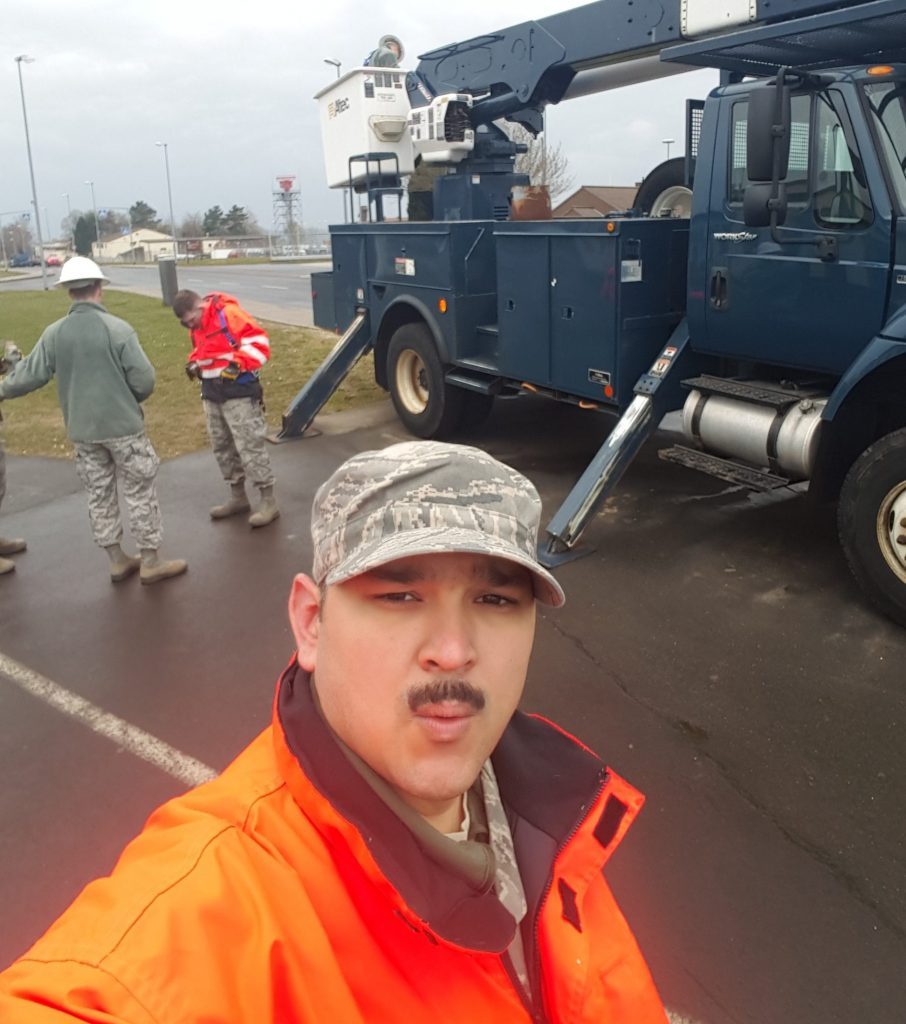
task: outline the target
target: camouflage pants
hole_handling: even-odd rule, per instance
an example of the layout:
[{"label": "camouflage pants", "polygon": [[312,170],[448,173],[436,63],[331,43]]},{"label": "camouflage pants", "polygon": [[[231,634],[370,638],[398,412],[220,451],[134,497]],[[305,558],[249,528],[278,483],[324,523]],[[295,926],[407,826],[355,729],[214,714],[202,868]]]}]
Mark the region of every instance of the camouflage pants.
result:
[{"label": "camouflage pants", "polygon": [[247,477],[256,487],[273,487],[274,477],[267,449],[266,426],[262,403],[256,399],[238,398],[219,403],[206,400],[203,403],[207,421],[207,427],[214,454],[223,477],[231,485],[242,484]]},{"label": "camouflage pants", "polygon": [[120,543],[123,534],[118,499],[118,484],[125,500],[131,532],[140,549],[159,549],[162,539],[161,514],[156,487],[156,476],[160,461],[151,443],[144,433],[96,442],[73,442],[76,456],[76,469],[88,495],[89,514],[95,541],[101,548]]},{"label": "camouflage pants", "polygon": [[0,503],[1,505],[5,495],[6,487],[5,451],[3,444],[2,432],[0,432]]}]

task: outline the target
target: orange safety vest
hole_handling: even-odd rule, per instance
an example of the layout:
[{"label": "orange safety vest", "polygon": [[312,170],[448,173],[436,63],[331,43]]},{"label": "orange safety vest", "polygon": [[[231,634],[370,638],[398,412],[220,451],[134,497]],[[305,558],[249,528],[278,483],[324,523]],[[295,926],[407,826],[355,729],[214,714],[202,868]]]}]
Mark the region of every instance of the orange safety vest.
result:
[{"label": "orange safety vest", "polygon": [[509,817],[529,908],[522,934],[535,1000],[530,1009],[512,980],[503,952],[513,936],[513,920],[492,891],[476,893],[425,856],[413,835],[377,797],[340,751],[314,708],[306,674],[291,665],[279,684],[273,723],[215,780],[163,805],[124,852],[111,876],[91,883],[40,941],[0,976],[0,1020],[26,1024],[59,1024],[70,1019],[107,1024],[291,1024],[530,1024],[664,1024],[666,1015],[637,945],[601,874],[602,867],[642,804],[642,796],[573,739],[541,719],[517,713],[491,758]]}]

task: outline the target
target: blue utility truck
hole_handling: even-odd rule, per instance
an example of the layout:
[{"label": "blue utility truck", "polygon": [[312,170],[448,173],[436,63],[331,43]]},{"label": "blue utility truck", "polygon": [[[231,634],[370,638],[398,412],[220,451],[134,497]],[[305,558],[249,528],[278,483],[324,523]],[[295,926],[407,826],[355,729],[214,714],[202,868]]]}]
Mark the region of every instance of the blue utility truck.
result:
[{"label": "blue utility truck", "polygon": [[[600,0],[580,8],[445,47],[422,56],[415,72],[384,73],[376,91],[407,89],[414,153],[445,168],[434,184],[433,221],[380,221],[384,201],[399,194],[398,153],[349,153],[349,184],[366,195],[376,221],[331,227],[333,271],[313,277],[315,323],[343,333],[333,352],[286,411],[283,436],[301,433],[356,359],[373,351],[376,380],[390,392],[401,421],[418,437],[449,436],[487,413],[495,397],[529,392],[617,414],[615,426],[548,526],[542,557],[551,565],[570,554],[591,516],[667,411],[681,411],[686,443],[661,452],[663,457],[750,487],[766,490],[807,481],[811,493],[837,501],[840,540],[855,577],[883,613],[906,625],[906,0]],[[719,68],[722,82],[702,103],[688,103],[686,154],[651,171],[627,214],[594,220],[517,219],[527,179],[513,170],[517,149],[500,125],[504,119],[538,132],[546,104],[695,67]],[[365,70],[333,88],[354,90],[370,77]],[[349,108],[331,99],[330,117]]]}]

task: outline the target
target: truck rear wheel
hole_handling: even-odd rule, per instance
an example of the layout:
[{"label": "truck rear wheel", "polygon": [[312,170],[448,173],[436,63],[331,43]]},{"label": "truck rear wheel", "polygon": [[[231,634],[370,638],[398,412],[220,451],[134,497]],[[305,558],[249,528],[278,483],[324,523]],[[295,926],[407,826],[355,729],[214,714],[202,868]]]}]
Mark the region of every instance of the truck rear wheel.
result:
[{"label": "truck rear wheel", "polygon": [[643,180],[636,195],[633,207],[647,216],[687,218],[691,216],[692,192],[685,183],[685,157],[677,157],[664,162],[653,169]]},{"label": "truck rear wheel", "polygon": [[456,428],[462,415],[464,392],[459,388],[447,385],[444,379],[444,370],[430,331],[424,323],[411,323],[400,326],[391,337],[388,349],[388,376],[390,395],[399,418],[410,432],[421,438],[430,439],[448,437]]},{"label": "truck rear wheel", "polygon": [[843,484],[838,504],[838,532],[848,563],[857,581],[876,606],[887,616],[901,625],[906,626],[906,428],[885,436],[868,448],[853,464]]}]

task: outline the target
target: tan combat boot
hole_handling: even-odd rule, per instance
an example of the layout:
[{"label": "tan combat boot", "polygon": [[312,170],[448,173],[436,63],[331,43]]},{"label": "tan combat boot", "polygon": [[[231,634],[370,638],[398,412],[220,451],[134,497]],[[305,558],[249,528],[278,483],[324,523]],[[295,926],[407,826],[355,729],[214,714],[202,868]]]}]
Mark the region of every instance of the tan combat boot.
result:
[{"label": "tan combat boot", "polygon": [[7,556],[19,553],[25,551],[27,547],[26,540],[17,538],[8,538],[0,537],[0,556]]},{"label": "tan combat boot", "polygon": [[125,554],[119,544],[104,546],[110,560],[110,573],[111,581],[115,583],[123,581],[139,571],[141,564],[141,559],[137,556],[129,556]]},{"label": "tan combat boot", "polygon": [[249,524],[254,528],[264,527],[272,523],[280,514],[274,495],[274,487],[260,487],[261,503],[256,511],[248,519]]},{"label": "tan combat boot", "polygon": [[148,585],[183,574],[187,569],[187,562],[181,559],[167,560],[160,560],[158,552],[152,549],[142,549],[141,558],[140,579],[142,584]]},{"label": "tan combat boot", "polygon": [[226,503],[212,507],[209,511],[210,517],[215,520],[227,518],[235,515],[249,513],[250,505],[243,482],[238,484],[231,484],[231,497]]}]

